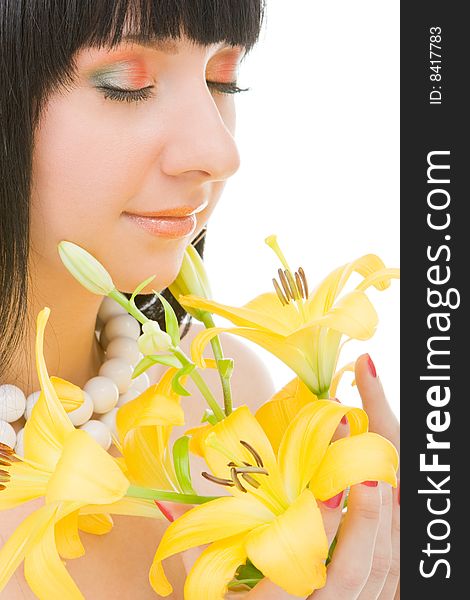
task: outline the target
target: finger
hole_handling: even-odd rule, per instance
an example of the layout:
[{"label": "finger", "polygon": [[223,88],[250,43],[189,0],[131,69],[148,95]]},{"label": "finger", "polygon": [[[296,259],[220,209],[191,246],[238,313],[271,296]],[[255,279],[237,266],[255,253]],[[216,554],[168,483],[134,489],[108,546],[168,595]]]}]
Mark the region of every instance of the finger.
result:
[{"label": "finger", "polygon": [[385,483],[380,483],[381,499],[381,509],[379,526],[375,545],[371,571],[368,580],[359,597],[359,600],[377,600],[383,588],[390,569],[392,556],[392,544],[391,540],[392,518],[393,506],[392,489],[390,485]]},{"label": "finger", "polygon": [[399,424],[387,400],[379,377],[374,364],[371,358],[368,354],[364,354],[357,359],[355,367],[355,377],[357,386],[362,400],[363,406],[369,417],[370,425],[370,431],[377,433],[388,439],[394,444],[398,451],[400,442],[399,433]]},{"label": "finger", "polygon": [[381,505],[381,494],[379,485],[371,487],[369,481],[351,487],[348,502],[348,510],[341,526],[335,551],[327,572],[327,582],[324,588],[316,591],[313,595],[314,600],[352,600],[357,598],[367,581],[371,568],[376,538],[379,525]]},{"label": "finger", "polygon": [[392,558],[389,572],[383,588],[378,600],[398,600],[400,595],[399,590],[400,560],[400,505],[399,501],[400,495],[400,488],[398,483],[398,488],[393,490],[393,502],[392,525],[391,535],[392,553]]},{"label": "finger", "polygon": [[337,532],[343,515],[344,497],[345,496],[344,491],[338,495],[323,502],[319,501],[318,505],[321,513],[328,542],[328,546],[330,546]]}]

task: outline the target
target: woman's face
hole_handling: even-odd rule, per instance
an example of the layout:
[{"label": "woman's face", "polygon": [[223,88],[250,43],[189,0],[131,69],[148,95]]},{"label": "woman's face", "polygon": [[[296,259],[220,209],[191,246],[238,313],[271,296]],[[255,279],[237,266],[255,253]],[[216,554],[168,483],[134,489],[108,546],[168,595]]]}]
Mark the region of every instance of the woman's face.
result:
[{"label": "woman's face", "polygon": [[[206,223],[218,200],[225,182],[239,167],[239,157],[233,137],[235,125],[234,95],[218,91],[206,81],[228,84],[235,81],[243,49],[224,45],[196,46],[184,38],[169,42],[142,46],[130,39],[112,50],[89,48],[80,51],[76,56],[77,78],[74,86],[66,92],[58,92],[51,96],[36,133],[33,160],[31,240],[33,254],[53,269],[62,268],[56,246],[62,240],[74,241],[96,256],[110,272],[117,287],[123,291],[132,291],[138,283],[153,274],[157,277],[145,291],[166,288],[177,276],[185,248]],[[192,218],[150,220],[149,213],[180,215],[198,211]]]}]

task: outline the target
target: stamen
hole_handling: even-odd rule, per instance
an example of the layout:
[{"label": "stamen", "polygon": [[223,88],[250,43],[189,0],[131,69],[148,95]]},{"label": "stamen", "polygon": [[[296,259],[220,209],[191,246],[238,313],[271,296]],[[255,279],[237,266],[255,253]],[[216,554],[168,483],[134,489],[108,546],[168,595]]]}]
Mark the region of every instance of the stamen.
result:
[{"label": "stamen", "polygon": [[262,461],[261,457],[252,446],[245,441],[241,440],[240,441],[240,442],[252,455],[254,457],[258,467],[264,467],[263,461]]},{"label": "stamen", "polygon": [[7,482],[10,480],[10,476],[8,472],[1,469],[0,470],[0,482]]},{"label": "stamen", "polygon": [[5,460],[1,460],[0,458],[0,465],[3,466],[11,466],[11,463]]},{"label": "stamen", "polygon": [[206,472],[202,472],[201,475],[208,480],[212,482],[220,485],[232,487],[234,486],[234,482],[232,480],[220,478]]},{"label": "stamen", "polygon": [[237,471],[235,467],[231,467],[230,471],[231,471],[232,480],[237,488],[241,491],[245,493],[247,493],[247,489],[242,485],[238,478]]},{"label": "stamen", "polygon": [[278,271],[279,277],[284,290],[286,296],[289,300],[290,302],[290,298],[294,299],[294,297],[292,294],[285,275],[283,271],[279,267]]},{"label": "stamen", "polygon": [[285,298],[285,297],[276,279],[274,278],[272,279],[274,286],[275,290],[282,305],[284,306],[288,304],[289,304],[289,300]]},{"label": "stamen", "polygon": [[308,285],[306,276],[304,271],[302,267],[299,267],[298,272],[302,280],[305,296],[304,295],[305,299],[308,299]]},{"label": "stamen", "polygon": [[5,488],[6,490],[6,486],[1,484],[0,485],[0,491],[4,490]]},{"label": "stamen", "polygon": [[286,270],[285,273],[286,276],[291,290],[291,294],[294,300],[298,300],[302,297],[298,290],[293,276],[292,275],[290,271]]},{"label": "stamen", "polygon": [[260,483],[254,479],[254,478],[249,475],[245,473],[243,473],[242,476],[245,481],[250,484],[257,489],[258,488],[260,487]]},{"label": "stamen", "polygon": [[1,442],[0,443],[0,452],[6,454],[12,454],[14,453],[14,449],[11,447]]}]

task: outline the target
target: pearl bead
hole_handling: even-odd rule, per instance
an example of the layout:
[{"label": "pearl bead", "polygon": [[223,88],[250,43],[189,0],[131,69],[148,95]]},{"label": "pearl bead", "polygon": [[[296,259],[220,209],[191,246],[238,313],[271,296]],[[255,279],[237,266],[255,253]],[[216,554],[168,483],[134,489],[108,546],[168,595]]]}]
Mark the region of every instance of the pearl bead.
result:
[{"label": "pearl bead", "polygon": [[140,326],[134,317],[128,314],[116,316],[110,319],[106,324],[104,331],[106,338],[110,341],[117,337],[128,337],[137,340],[140,336]]},{"label": "pearl bead", "polygon": [[113,381],[118,388],[120,394],[126,392],[130,386],[132,373],[133,373],[133,367],[125,360],[118,358],[112,358],[106,361],[100,366],[99,375],[107,377]]},{"label": "pearl bead", "polygon": [[23,427],[16,433],[16,437],[15,452],[20,456],[24,457],[24,427]]},{"label": "pearl bead", "polygon": [[127,392],[119,396],[119,399],[117,403],[117,407],[120,407],[128,402],[129,402],[140,395],[140,391],[136,389],[130,388]]},{"label": "pearl bead", "polygon": [[0,418],[9,423],[16,421],[24,414],[26,406],[26,399],[22,390],[16,386],[9,384],[0,385]]},{"label": "pearl bead", "polygon": [[91,419],[77,428],[86,431],[94,438],[94,440],[98,443],[107,451],[111,445],[112,441],[110,431],[106,425],[100,421]]},{"label": "pearl bead", "polygon": [[110,411],[116,404],[119,397],[119,390],[115,383],[107,377],[101,376],[97,376],[90,379],[85,385],[83,389],[90,395],[93,403],[94,411],[101,414]]},{"label": "pearl bead", "polygon": [[98,313],[98,317],[104,324],[108,321],[113,317],[122,314],[128,314],[125,308],[120,305],[114,300],[108,297],[105,297],[102,302],[99,309]]},{"label": "pearl bead", "polygon": [[117,433],[116,424],[116,417],[118,410],[117,406],[110,411],[100,416],[99,420],[106,425],[111,432],[116,438],[118,437]]},{"label": "pearl bead", "polygon": [[109,342],[106,349],[106,359],[116,358],[120,358],[127,361],[134,366],[135,366],[140,359],[141,354],[138,348],[137,342],[134,339],[126,337],[116,337]]},{"label": "pearl bead", "polygon": [[16,442],[16,433],[13,427],[6,421],[0,419],[0,442],[4,443],[14,449]]},{"label": "pearl bead", "polygon": [[39,398],[41,391],[37,391],[33,392],[27,397],[26,402],[26,408],[24,414],[26,421],[30,418],[32,410],[34,406]]},{"label": "pearl bead", "polygon": [[107,350],[107,348],[109,344],[109,340],[106,335],[105,329],[103,329],[100,334],[99,339],[99,343],[103,350]]},{"label": "pearl bead", "polygon": [[139,393],[142,393],[147,390],[150,385],[150,380],[148,374],[144,372],[133,380],[131,380],[131,385],[130,389],[139,391]]},{"label": "pearl bead", "polygon": [[68,413],[68,417],[74,426],[78,426],[82,425],[88,421],[91,417],[93,413],[94,407],[93,401],[89,393],[83,390],[84,397],[84,401],[80,407]]}]

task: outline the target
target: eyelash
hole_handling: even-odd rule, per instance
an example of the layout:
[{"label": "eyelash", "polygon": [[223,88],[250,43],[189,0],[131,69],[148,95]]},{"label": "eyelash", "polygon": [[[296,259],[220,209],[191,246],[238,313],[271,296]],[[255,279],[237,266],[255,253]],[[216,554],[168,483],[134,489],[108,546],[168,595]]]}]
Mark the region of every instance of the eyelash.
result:
[{"label": "eyelash", "polygon": [[[97,86],[98,90],[103,93],[105,99],[130,102],[138,102],[149,99],[152,95],[150,91],[155,86],[149,86],[136,90],[128,90],[104,86]],[[237,86],[235,82],[226,83],[206,81],[207,84],[214,92],[222,94],[233,94],[248,91],[250,88],[241,88]]]}]

